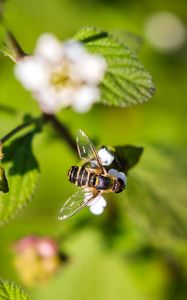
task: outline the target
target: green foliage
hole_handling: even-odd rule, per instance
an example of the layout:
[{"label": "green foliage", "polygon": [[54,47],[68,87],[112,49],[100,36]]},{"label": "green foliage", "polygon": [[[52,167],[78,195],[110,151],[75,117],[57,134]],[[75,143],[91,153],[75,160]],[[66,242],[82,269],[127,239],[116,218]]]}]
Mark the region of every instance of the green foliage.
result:
[{"label": "green foliage", "polygon": [[123,31],[119,31],[113,31],[112,34],[115,38],[119,40],[119,42],[124,44],[131,49],[137,54],[139,53],[142,47],[143,41],[141,37],[137,35],[133,34],[129,32]]},{"label": "green foliage", "polygon": [[[3,26],[2,26],[0,22],[0,54],[3,53],[4,42],[5,34],[5,30]],[[1,19],[1,15],[0,17]],[[0,9],[1,10],[1,7]],[[1,11],[0,12],[1,14]]]},{"label": "green foliage", "polygon": [[[0,228],[1,243],[0,252],[1,273],[8,278],[13,276],[11,257],[8,250],[11,244],[20,237],[35,232],[47,236],[51,235],[61,238],[61,246],[70,257],[70,262],[45,286],[40,285],[31,292],[37,300],[66,299],[78,299],[107,300],[120,299],[182,300],[186,299],[187,258],[186,241],[175,237],[185,237],[186,220],[187,178],[186,152],[182,155],[180,149],[186,151],[186,117],[187,103],[186,99],[187,89],[186,78],[187,68],[185,47],[172,54],[158,53],[147,42],[141,54],[142,60],[154,74],[159,90],[152,104],[130,109],[109,109],[97,106],[83,117],[68,109],[63,111],[62,118],[63,122],[68,125],[74,135],[78,127],[82,128],[102,142],[124,145],[124,141],[137,145],[149,143],[167,145],[168,151],[152,146],[146,146],[142,157],[136,168],[129,171],[126,191],[118,195],[109,194],[107,206],[102,216],[92,216],[87,208],[66,224],[57,222],[57,216],[61,205],[76,189],[67,180],[67,171],[70,165],[77,163],[77,158],[50,130],[46,132],[45,147],[42,138],[39,144],[42,149],[37,149],[38,158],[41,162],[43,172],[36,200],[9,225]],[[57,0],[51,1],[47,0],[35,1],[14,0],[7,1],[6,18],[8,24],[25,49],[32,53],[37,37],[44,32],[54,32],[58,37],[69,38],[73,32],[85,24],[94,24],[105,29],[125,28],[144,37],[145,31],[144,22],[152,11],[163,10],[163,0],[152,2],[150,12],[150,1],[115,1],[107,0],[93,1]],[[9,130],[17,124],[17,119],[23,111],[38,114],[38,109],[30,95],[20,88],[12,74],[12,65],[8,59],[1,60],[0,85],[1,94],[0,101],[0,127],[3,134],[5,127]],[[186,21],[187,1],[167,1],[167,9],[177,15],[181,20]],[[113,247],[106,251],[105,243],[106,233],[101,224],[107,216],[108,244],[113,239]],[[164,254],[160,256],[150,244],[150,237],[154,238],[156,248]],[[92,220],[97,227],[97,231],[90,230],[89,224]],[[124,40],[120,41],[131,48],[129,41]],[[68,230],[74,224],[74,234]],[[168,237],[172,238],[170,245],[166,244]],[[132,50],[136,50],[132,44]]]},{"label": "green foliage", "polygon": [[4,279],[0,279],[0,299],[5,300],[31,300],[31,298],[27,295],[23,289],[19,287],[16,283]]},{"label": "green foliage", "polygon": [[125,210],[132,220],[145,231],[148,236],[154,238],[155,241],[163,239],[162,243],[171,239],[176,238],[187,239],[187,221],[186,217],[187,213],[186,200],[187,199],[186,180],[187,168],[184,163],[186,158],[180,153],[180,160],[176,153],[162,147],[152,147],[148,146],[141,162],[136,169],[136,171],[129,174],[128,183],[128,187],[126,190]]},{"label": "green foliage", "polygon": [[101,88],[101,95],[100,102],[105,104],[118,106],[122,107],[126,107],[140,103],[141,103],[147,100],[153,95],[155,88],[150,74],[145,69],[135,54],[125,45],[110,35],[97,29],[87,27],[82,29],[75,35],[74,39],[83,42],[88,51],[95,54],[102,55],[106,59],[107,65],[107,70],[103,80],[100,86]]},{"label": "green foliage", "polygon": [[125,145],[127,146],[122,146],[108,147],[108,150],[113,154],[115,158],[114,162],[115,166],[111,165],[110,167],[115,167],[119,170],[126,173],[138,163],[143,152],[143,147],[137,147],[129,145]]},{"label": "green foliage", "polygon": [[25,205],[32,197],[36,188],[39,176],[39,169],[38,164],[33,154],[32,149],[32,142],[35,132],[33,131],[25,135],[14,140],[7,146],[3,149],[5,157],[3,161],[4,161],[4,167],[6,171],[7,177],[9,184],[9,192],[5,194],[0,193],[0,225],[6,222],[13,217],[15,213]]},{"label": "green foliage", "polygon": [[3,8],[5,0],[4,2],[4,0],[0,0],[0,22],[2,20],[3,16]]}]

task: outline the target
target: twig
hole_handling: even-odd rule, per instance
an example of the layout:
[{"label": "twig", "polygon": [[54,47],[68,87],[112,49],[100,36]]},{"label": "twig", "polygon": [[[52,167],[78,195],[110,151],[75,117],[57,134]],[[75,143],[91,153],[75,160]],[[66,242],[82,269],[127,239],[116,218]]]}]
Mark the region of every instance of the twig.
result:
[{"label": "twig", "polygon": [[6,29],[7,44],[9,48],[13,50],[15,56],[16,62],[20,60],[27,55],[23,50],[15,37],[11,31],[7,30]]}]

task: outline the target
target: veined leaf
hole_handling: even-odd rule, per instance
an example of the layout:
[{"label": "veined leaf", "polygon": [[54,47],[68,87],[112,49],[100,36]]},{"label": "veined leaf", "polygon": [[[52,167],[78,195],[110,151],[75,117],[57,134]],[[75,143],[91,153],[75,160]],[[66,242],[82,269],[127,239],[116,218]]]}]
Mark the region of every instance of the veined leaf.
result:
[{"label": "veined leaf", "polygon": [[30,132],[23,136],[13,140],[9,146],[4,147],[3,151],[5,156],[3,162],[3,166],[6,172],[6,176],[8,181],[9,187],[9,192],[5,194],[0,191],[0,225],[8,221],[13,217],[15,213],[25,205],[32,197],[35,191],[37,184],[39,176],[39,169],[38,164],[33,154],[32,149],[32,140],[34,136],[34,132]]},{"label": "veined leaf", "polygon": [[94,54],[102,55],[106,59],[107,65],[107,70],[103,79],[100,85],[101,91],[101,96],[99,101],[105,104],[118,106],[122,107],[126,107],[140,103],[141,103],[149,99],[153,94],[155,90],[151,75],[146,71],[138,58],[127,46],[110,35],[95,28],[83,28],[75,35],[74,39],[84,43],[88,51]]},{"label": "veined leaf", "polygon": [[[117,164],[117,169],[121,170],[121,171],[126,173],[137,164],[143,152],[143,147],[137,147],[129,145],[124,145],[126,146],[116,146],[114,147],[114,151],[113,153],[115,157],[115,161]],[[107,149],[110,151],[110,148]]]},{"label": "veined leaf", "polygon": [[150,236],[156,240],[164,242],[172,238],[180,238],[187,239],[187,192],[186,188],[187,170],[187,166],[185,156],[173,153],[169,150],[161,147],[152,147],[148,146],[145,151],[140,164],[139,163],[135,171],[131,171],[129,175],[124,204],[125,204],[125,211],[138,226],[145,230],[146,234]]},{"label": "veined leaf", "polygon": [[16,283],[7,280],[1,279],[0,280],[0,299],[5,300],[31,300],[31,298],[27,295],[23,289],[19,287]]},{"label": "veined leaf", "polygon": [[129,170],[135,166],[139,161],[143,152],[144,148],[142,147],[138,147],[130,145],[127,145],[123,146],[102,146],[105,148],[114,156],[114,160],[113,160],[112,164],[107,167],[105,166],[106,169],[110,169],[113,168],[118,170],[127,174]]},{"label": "veined leaf", "polygon": [[122,31],[116,30],[118,31],[113,31],[112,34],[120,43],[122,43],[128,47],[134,52],[137,54],[139,53],[142,47],[143,43],[143,41],[141,37],[132,33],[124,31]]}]

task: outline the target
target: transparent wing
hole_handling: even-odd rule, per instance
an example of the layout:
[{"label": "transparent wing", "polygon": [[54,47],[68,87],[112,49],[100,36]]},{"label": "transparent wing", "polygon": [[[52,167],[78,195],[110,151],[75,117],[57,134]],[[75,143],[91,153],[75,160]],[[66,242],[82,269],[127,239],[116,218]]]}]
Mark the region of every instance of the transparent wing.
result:
[{"label": "transparent wing", "polygon": [[61,209],[60,212],[58,219],[60,220],[64,220],[72,216],[76,213],[82,209],[86,206],[98,196],[99,192],[95,189],[91,191],[86,191],[82,189],[79,189],[76,193],[71,196],[65,203]]},{"label": "transparent wing", "polygon": [[86,134],[82,130],[78,130],[77,137],[77,146],[80,158],[85,160],[90,161],[96,160],[98,164],[98,165],[102,171],[102,173],[106,173],[106,172],[101,162],[99,157],[98,156],[97,152],[93,144]]}]

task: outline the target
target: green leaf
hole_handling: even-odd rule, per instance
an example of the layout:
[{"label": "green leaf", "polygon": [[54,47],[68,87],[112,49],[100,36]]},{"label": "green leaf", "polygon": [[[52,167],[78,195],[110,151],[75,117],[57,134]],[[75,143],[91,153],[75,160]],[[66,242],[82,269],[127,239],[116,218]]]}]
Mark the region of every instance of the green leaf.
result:
[{"label": "green leaf", "polygon": [[2,22],[4,17],[4,7],[6,3],[8,0],[0,0],[0,22]]},{"label": "green leaf", "polygon": [[21,288],[15,283],[8,280],[2,279],[0,279],[0,299],[5,300],[31,300],[31,299],[25,292],[22,288]]},{"label": "green leaf", "polygon": [[143,152],[144,148],[142,147],[138,147],[130,145],[126,145],[124,146],[102,146],[105,148],[114,156],[114,160],[111,165],[107,167],[105,166],[106,169],[110,169],[113,168],[118,170],[127,174],[129,170],[135,166],[139,161]]},{"label": "green leaf", "polygon": [[138,58],[124,43],[120,42],[111,35],[94,28],[87,28],[82,29],[75,35],[74,39],[84,43],[87,50],[94,54],[102,55],[106,59],[107,65],[107,70],[103,79],[100,85],[101,91],[101,96],[99,101],[105,104],[118,106],[122,107],[126,107],[140,103],[141,103],[149,99],[153,94],[155,90],[151,75],[146,71]]},{"label": "green leaf", "polygon": [[9,184],[9,192],[5,194],[0,193],[0,224],[3,224],[9,221],[15,214],[19,210],[30,201],[36,189],[39,177],[39,167],[37,162],[33,154],[32,149],[32,141],[35,133],[34,131],[29,133],[12,141],[10,145],[4,148],[3,150],[5,157],[3,161],[4,163],[3,165],[6,171],[7,177]]},{"label": "green leaf", "polygon": [[143,40],[140,36],[133,34],[129,32],[123,31],[119,31],[119,30],[117,31],[113,31],[112,34],[119,42],[124,44],[128,47],[134,52],[137,54],[139,53],[141,49],[143,44]]},{"label": "green leaf", "polygon": [[139,161],[144,149],[142,148],[144,147],[137,147],[129,145],[125,145],[127,146],[116,146],[115,149],[115,154],[116,154],[122,171],[126,172],[124,173],[128,172],[128,170],[134,167],[138,162]]},{"label": "green leaf", "polygon": [[155,147],[148,146],[146,149],[141,161],[138,165],[136,169],[131,171],[128,178],[128,183],[124,199],[125,211],[130,217],[131,220],[146,232],[146,235],[161,243],[166,242],[172,238],[178,238],[187,239],[187,207],[186,203],[187,195],[186,183],[187,177],[187,164],[185,156],[186,154],[171,152],[171,149],[166,149],[162,147]]}]

